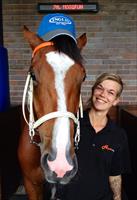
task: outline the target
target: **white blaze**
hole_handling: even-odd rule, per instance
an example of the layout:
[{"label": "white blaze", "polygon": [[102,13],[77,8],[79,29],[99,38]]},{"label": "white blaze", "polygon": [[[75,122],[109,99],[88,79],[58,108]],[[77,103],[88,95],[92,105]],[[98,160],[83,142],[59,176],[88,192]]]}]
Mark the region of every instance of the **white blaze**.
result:
[{"label": "white blaze", "polygon": [[[57,100],[57,110],[60,111],[67,111],[66,102],[65,92],[64,87],[64,80],[66,73],[69,69],[74,63],[75,62],[66,55],[62,53],[55,52],[51,52],[46,54],[47,60],[48,64],[49,63],[53,70],[55,74],[55,86],[57,94],[58,99]],[[70,170],[70,167],[67,162],[65,156],[66,145],[71,143],[70,142],[69,136],[70,134],[70,128],[69,119],[66,117],[56,118],[55,124],[53,130],[53,136],[52,138],[53,142],[53,146],[57,148],[57,155],[56,160],[52,162],[49,161],[50,168],[54,171],[57,171],[56,166],[57,168],[58,164],[62,166],[62,168],[66,168],[66,171]],[[62,171],[61,173],[61,171],[57,173],[59,177],[62,177],[65,172]]]}]

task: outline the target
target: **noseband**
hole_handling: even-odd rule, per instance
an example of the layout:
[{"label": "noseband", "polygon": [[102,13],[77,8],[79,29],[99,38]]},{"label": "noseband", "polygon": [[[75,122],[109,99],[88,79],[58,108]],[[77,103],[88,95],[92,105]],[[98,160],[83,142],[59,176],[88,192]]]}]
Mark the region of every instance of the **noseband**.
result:
[{"label": "noseband", "polygon": [[[54,118],[58,118],[65,117],[72,119],[77,126],[75,137],[74,142],[75,140],[75,146],[78,147],[78,144],[80,140],[80,127],[79,114],[79,110],[78,108],[77,117],[71,112],[67,111],[66,112],[62,111],[57,111],[49,113],[41,117],[35,121],[34,117],[33,106],[33,81],[30,72],[28,72],[28,73],[24,89],[22,103],[22,110],[24,119],[28,125],[29,126],[29,130],[30,142],[36,144],[36,142],[34,142],[34,137],[36,133],[36,129],[42,124],[45,122]],[[44,42],[36,47],[33,52],[32,55],[33,58],[35,54],[39,49],[40,49],[47,46],[51,46],[54,45],[53,42]],[[80,99],[79,103],[80,113],[81,117],[83,117],[83,110],[81,96],[80,94]],[[29,115],[29,119],[27,120],[25,109],[26,100],[28,97],[28,102],[27,100],[28,105]],[[39,145],[38,143],[37,145]]]}]

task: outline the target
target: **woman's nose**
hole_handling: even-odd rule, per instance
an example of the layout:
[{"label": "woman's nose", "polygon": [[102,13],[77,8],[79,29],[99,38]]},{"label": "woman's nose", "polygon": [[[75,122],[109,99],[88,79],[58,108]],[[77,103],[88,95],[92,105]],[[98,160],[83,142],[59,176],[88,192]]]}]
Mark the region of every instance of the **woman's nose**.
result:
[{"label": "woman's nose", "polygon": [[104,89],[102,89],[100,94],[102,95],[100,96],[106,96],[107,95],[107,91]]}]

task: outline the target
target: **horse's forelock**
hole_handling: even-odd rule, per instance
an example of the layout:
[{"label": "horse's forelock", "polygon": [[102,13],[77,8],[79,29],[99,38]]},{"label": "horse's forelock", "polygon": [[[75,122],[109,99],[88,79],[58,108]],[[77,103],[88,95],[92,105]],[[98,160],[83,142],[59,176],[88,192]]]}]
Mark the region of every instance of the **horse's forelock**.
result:
[{"label": "horse's forelock", "polygon": [[80,64],[82,64],[82,61],[83,59],[80,53],[80,49],[78,48],[76,43],[70,36],[64,35],[61,35],[57,36],[51,40],[54,42],[55,48],[57,51],[65,53],[67,55],[71,58],[76,62]]}]

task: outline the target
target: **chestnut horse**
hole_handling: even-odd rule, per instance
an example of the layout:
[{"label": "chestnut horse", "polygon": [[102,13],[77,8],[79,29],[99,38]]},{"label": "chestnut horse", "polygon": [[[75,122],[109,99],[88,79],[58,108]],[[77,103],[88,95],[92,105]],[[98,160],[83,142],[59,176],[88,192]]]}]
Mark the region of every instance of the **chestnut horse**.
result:
[{"label": "chestnut horse", "polygon": [[[23,175],[25,189],[29,200],[43,200],[43,183],[45,179],[50,183],[68,184],[77,172],[78,167],[77,164],[77,160],[74,149],[74,142],[73,138],[76,139],[76,144],[79,140],[79,121],[77,117],[77,112],[79,109],[81,85],[85,77],[85,70],[82,64],[82,57],[80,53],[81,50],[87,41],[86,34],[81,35],[77,40],[77,44],[73,39],[68,36],[58,36],[47,43],[26,27],[24,27],[24,35],[31,47],[33,51],[30,70],[29,70],[25,86],[23,98],[23,114],[26,122],[21,135],[19,144],[18,153],[20,163]],[[74,138],[75,133],[74,128],[75,122],[77,126],[76,135]],[[27,104],[27,109],[25,108],[25,104]]]}]

